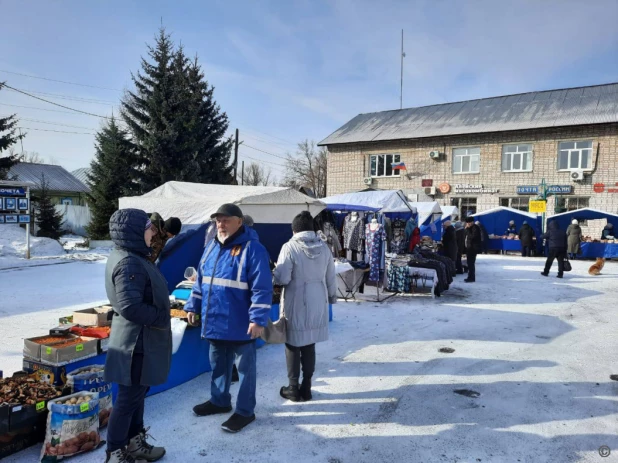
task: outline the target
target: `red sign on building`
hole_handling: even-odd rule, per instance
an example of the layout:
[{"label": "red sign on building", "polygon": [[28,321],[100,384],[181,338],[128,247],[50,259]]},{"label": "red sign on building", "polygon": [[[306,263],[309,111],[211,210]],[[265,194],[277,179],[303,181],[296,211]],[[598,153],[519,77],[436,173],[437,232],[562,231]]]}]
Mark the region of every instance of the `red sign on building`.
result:
[{"label": "red sign on building", "polygon": [[595,183],[593,187],[594,192],[599,193],[603,193],[605,190],[605,184],[601,183]]},{"label": "red sign on building", "polygon": [[432,187],[433,185],[433,180],[431,179],[423,179],[422,182],[422,187]]}]

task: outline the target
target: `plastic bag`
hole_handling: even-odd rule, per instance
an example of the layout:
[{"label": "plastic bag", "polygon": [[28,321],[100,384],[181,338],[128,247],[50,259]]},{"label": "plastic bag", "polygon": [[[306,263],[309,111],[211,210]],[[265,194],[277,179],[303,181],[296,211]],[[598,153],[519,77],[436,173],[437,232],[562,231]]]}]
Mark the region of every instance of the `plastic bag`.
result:
[{"label": "plastic bag", "polygon": [[175,354],[178,350],[180,346],[188,323],[183,320],[176,318],[171,318],[172,343],[172,354]]},{"label": "plastic bag", "polygon": [[41,454],[41,463],[49,463],[59,461],[66,457],[90,451],[95,449],[100,445],[99,424],[99,393],[80,392],[72,395],[49,401],[47,407],[49,411],[47,422],[46,436]]},{"label": "plastic bag", "polygon": [[95,392],[99,393],[99,418],[100,428],[105,427],[109,420],[113,405],[112,384],[104,380],[104,365],[92,365],[74,370],[67,375],[67,386],[71,387],[71,393],[84,392]]}]

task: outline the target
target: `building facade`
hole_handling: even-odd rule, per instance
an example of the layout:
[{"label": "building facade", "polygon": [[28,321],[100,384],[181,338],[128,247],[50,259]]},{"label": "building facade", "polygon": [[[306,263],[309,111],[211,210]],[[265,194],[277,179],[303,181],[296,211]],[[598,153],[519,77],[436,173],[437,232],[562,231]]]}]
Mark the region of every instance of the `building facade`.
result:
[{"label": "building facade", "polygon": [[[547,214],[588,207],[618,214],[618,84],[511,96],[358,116],[321,143],[328,147],[328,195],[373,188],[380,189],[401,189],[413,199],[437,201],[441,204],[457,206],[463,216],[503,205],[528,212],[530,199],[537,199],[543,180],[548,188]],[[589,107],[599,108],[601,100],[610,107],[602,117],[596,116],[597,123],[577,123],[595,121],[595,114],[590,114]],[[587,223],[584,233],[596,234],[604,223]],[[554,100],[547,95],[575,91],[570,101],[562,95]],[[395,169],[397,163],[405,163],[406,170]],[[586,97],[586,89],[594,89],[594,95]],[[561,117],[567,122],[560,126]],[[468,105],[468,114],[462,114]]]}]

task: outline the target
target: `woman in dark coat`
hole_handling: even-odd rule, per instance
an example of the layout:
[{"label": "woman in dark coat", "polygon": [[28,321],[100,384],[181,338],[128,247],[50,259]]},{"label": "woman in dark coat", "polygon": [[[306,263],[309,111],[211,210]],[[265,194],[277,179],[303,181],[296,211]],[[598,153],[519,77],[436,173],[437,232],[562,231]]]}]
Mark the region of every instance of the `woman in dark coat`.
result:
[{"label": "woman in dark coat", "polygon": [[166,381],[170,369],[172,349],[169,296],[167,282],[156,266],[148,260],[151,251],[150,244],[155,231],[146,212],[134,209],[117,210],[110,219],[110,235],[116,247],[111,253],[107,263],[105,281],[107,295],[113,308],[113,319],[105,370],[105,381],[118,383],[118,393],[108,425],[106,463],[132,463],[136,461],[156,461],[165,455],[165,448],[154,447],[147,442],[143,419],[145,397],[150,387],[162,384]]},{"label": "woman in dark coat", "polygon": [[450,220],[443,223],[444,229],[444,233],[442,239],[442,246],[444,255],[449,258],[455,263],[457,262],[457,255],[458,251],[456,231],[452,225]]},{"label": "woman in dark coat", "polygon": [[525,220],[519,232],[519,237],[522,249],[522,257],[530,257],[533,247],[534,231],[532,227]]},{"label": "woman in dark coat", "polygon": [[567,235],[568,247],[567,251],[570,259],[575,259],[576,257],[581,251],[582,231],[576,219],[573,219],[572,223],[567,229]]}]

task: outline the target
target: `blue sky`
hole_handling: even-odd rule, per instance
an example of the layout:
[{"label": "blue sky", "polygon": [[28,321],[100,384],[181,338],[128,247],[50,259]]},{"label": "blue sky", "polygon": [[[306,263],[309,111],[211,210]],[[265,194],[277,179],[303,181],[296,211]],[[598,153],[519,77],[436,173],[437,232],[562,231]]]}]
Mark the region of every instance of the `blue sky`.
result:
[{"label": "blue sky", "polygon": [[[115,89],[108,90],[63,84],[0,72],[0,81],[62,104],[101,115],[111,115],[125,88],[131,88],[130,72],[135,72],[161,22],[190,55],[198,54],[209,82],[215,86],[215,97],[230,119],[230,127],[241,129],[241,160],[260,160],[278,176],[283,171],[281,158],[256,151],[252,147],[280,156],[294,149],[295,143],[306,138],[320,141],[358,113],[399,108],[400,34],[404,28],[406,57],[404,61],[404,107],[417,106],[537,90],[618,82],[618,0],[572,1],[568,0],[370,1],[363,0],[199,1],[108,1],[104,2],[0,0],[0,70]],[[37,152],[71,170],[88,165],[94,153],[93,132],[101,125],[98,118],[75,114],[5,89],[0,92],[0,116],[17,112],[28,132],[23,149]],[[37,129],[80,132],[75,134],[42,131]]]}]

